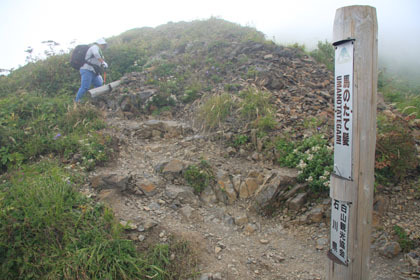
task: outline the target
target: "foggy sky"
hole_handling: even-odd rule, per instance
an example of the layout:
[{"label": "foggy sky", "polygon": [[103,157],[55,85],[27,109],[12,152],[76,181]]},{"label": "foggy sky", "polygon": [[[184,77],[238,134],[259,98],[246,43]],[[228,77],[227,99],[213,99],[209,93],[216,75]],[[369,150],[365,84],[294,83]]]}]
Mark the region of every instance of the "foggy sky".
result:
[{"label": "foggy sky", "polygon": [[379,32],[379,57],[386,56],[391,65],[395,67],[403,63],[409,63],[414,68],[420,69],[420,60],[417,55],[420,50],[420,1],[414,0],[366,0],[362,1],[332,0],[313,1],[309,0],[252,0],[211,0],[206,1],[178,0],[132,1],[128,0],[110,1],[106,0],[96,1],[74,0],[70,1],[48,0],[2,0],[0,4],[0,68],[9,69],[24,64],[26,55],[24,51],[29,46],[33,47],[36,54],[43,51],[41,41],[53,40],[62,44],[62,48],[67,50],[71,41],[76,39],[77,43],[90,43],[101,37],[111,37],[133,28],[146,26],[153,27],[170,22],[204,20],[213,16],[243,25],[254,27],[265,34],[268,39],[274,39],[277,43],[286,44],[298,42],[306,45],[308,49],[315,47],[317,42],[327,40],[331,42],[333,24],[336,8],[352,5],[369,5],[377,8]]}]

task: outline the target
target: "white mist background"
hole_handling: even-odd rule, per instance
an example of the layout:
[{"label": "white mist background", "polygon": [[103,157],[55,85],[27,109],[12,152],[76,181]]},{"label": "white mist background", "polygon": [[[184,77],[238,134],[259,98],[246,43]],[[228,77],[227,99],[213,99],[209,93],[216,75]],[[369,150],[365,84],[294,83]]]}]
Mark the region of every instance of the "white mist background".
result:
[{"label": "white mist background", "polygon": [[245,26],[251,26],[264,33],[266,37],[284,45],[296,43],[304,44],[308,50],[315,48],[318,41],[331,41],[335,10],[341,7],[352,5],[369,5],[375,7],[377,11],[379,31],[379,55],[381,64],[386,63],[387,69],[411,69],[420,73],[420,0],[365,0],[361,1],[331,0],[314,1],[310,0],[261,0],[257,1],[219,0],[204,1],[192,0],[159,0],[149,1],[139,0],[135,1],[127,0],[112,1],[104,0],[99,1],[93,0],[88,1],[76,0],[1,0],[0,5],[0,69],[16,68],[25,64],[26,50],[29,46],[33,48],[35,55],[42,55],[46,48],[42,41],[53,40],[61,44],[59,48],[67,52],[74,40],[76,44],[90,43],[101,37],[111,37],[133,28],[144,27],[154,27],[171,22],[201,20],[216,17]]}]

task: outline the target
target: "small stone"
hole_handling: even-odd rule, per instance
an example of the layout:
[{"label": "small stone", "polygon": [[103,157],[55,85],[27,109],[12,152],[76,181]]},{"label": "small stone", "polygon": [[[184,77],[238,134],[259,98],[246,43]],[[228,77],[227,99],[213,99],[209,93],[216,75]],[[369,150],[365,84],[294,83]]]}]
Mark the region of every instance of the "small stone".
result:
[{"label": "small stone", "polygon": [[247,222],[248,224],[248,217],[246,215],[243,215],[235,217],[235,223],[237,226],[241,226],[246,224]]},{"label": "small stone", "polygon": [[121,225],[125,228],[132,230],[137,229],[137,226],[136,225],[126,221],[121,220],[123,221],[120,221],[120,225]]},{"label": "small stone", "polygon": [[291,199],[288,205],[289,209],[291,210],[298,211],[303,205],[306,201],[307,193],[305,192],[301,193],[299,193],[292,199]]},{"label": "small stone", "polygon": [[145,236],[143,235],[139,235],[138,238],[139,241],[141,242],[145,240]]},{"label": "small stone", "polygon": [[162,173],[168,173],[166,172],[173,173],[182,173],[180,172],[184,169],[185,165],[182,161],[175,159],[173,160],[172,160],[165,165],[162,171]]},{"label": "small stone", "polygon": [[245,234],[249,235],[253,233],[257,230],[256,226],[253,224],[249,224],[245,226],[244,230]]},{"label": "small stone", "polygon": [[379,252],[384,256],[389,258],[393,258],[398,255],[401,251],[401,248],[398,242],[386,242],[384,246],[379,249]]},{"label": "small stone", "polygon": [[222,280],[223,278],[222,279],[222,275],[219,271],[218,273],[213,274],[213,280]]},{"label": "small stone", "polygon": [[269,240],[263,239],[261,239],[260,242],[262,244],[268,244],[269,242]]},{"label": "small stone", "polygon": [[216,246],[215,249],[215,254],[217,254],[221,252],[222,250],[223,249],[218,246]]},{"label": "small stone", "polygon": [[212,278],[212,274],[210,273],[205,273],[201,275],[200,280],[211,280]]},{"label": "small stone", "polygon": [[224,218],[224,222],[229,225],[233,225],[235,222],[234,218],[228,215],[227,214]]},{"label": "small stone", "polygon": [[156,185],[150,182],[142,182],[139,187],[146,196],[152,196],[157,193],[157,189]]},{"label": "small stone", "polygon": [[406,256],[409,263],[411,265],[416,268],[420,268],[420,256],[414,252],[411,252],[406,255]]},{"label": "small stone", "polygon": [[148,230],[156,226],[158,223],[152,220],[146,220],[144,223],[144,229],[147,230]]},{"label": "small stone", "polygon": [[309,210],[308,217],[308,222],[313,223],[318,223],[322,221],[323,217],[323,207],[321,206],[313,208],[310,212]]},{"label": "small stone", "polygon": [[236,149],[232,147],[228,147],[226,151],[228,155],[232,156],[236,154],[237,153]]},{"label": "small stone", "polygon": [[326,238],[322,237],[322,238],[317,239],[316,243],[318,244],[316,245],[322,247],[327,245],[329,241],[328,238]]},{"label": "small stone", "polygon": [[163,238],[165,236],[166,232],[164,231],[162,231],[159,235],[160,238]]},{"label": "small stone", "polygon": [[156,202],[153,202],[149,204],[148,208],[152,210],[156,210],[155,211],[160,209],[160,205]]},{"label": "small stone", "polygon": [[181,214],[181,215],[188,219],[190,219],[194,213],[195,209],[188,205],[187,205],[183,207],[179,210]]}]

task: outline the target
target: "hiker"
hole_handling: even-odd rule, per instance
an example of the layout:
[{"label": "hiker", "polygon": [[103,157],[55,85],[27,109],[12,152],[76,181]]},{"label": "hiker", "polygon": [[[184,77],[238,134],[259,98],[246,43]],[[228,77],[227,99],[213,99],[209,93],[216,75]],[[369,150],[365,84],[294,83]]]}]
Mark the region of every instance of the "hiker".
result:
[{"label": "hiker", "polygon": [[103,57],[102,52],[107,46],[107,42],[103,38],[99,38],[87,51],[85,57],[85,62],[80,69],[81,81],[81,85],[77,93],[75,101],[79,102],[80,100],[89,89],[92,83],[95,88],[103,85],[103,80],[101,74],[108,66]]}]

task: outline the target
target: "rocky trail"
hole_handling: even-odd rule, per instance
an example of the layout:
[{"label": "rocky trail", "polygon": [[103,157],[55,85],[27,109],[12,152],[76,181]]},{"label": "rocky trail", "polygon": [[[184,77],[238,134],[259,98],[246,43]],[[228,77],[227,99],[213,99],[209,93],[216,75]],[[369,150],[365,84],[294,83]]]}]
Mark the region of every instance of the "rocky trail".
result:
[{"label": "rocky trail", "polygon": [[[275,164],[277,157],[275,149],[266,148],[264,141],[286,133],[297,142],[314,132],[305,123],[313,121],[316,129],[332,139],[334,113],[333,106],[334,87],[332,71],[298,49],[241,39],[239,34],[228,32],[214,42],[205,36],[198,40],[189,40],[184,44],[174,44],[174,48],[156,53],[139,72],[128,73],[121,78],[116,89],[91,99],[91,103],[104,111],[109,127],[103,132],[118,140],[117,157],[105,166],[98,168],[89,175],[90,179],[83,192],[111,206],[120,222],[127,226],[127,235],[140,246],[160,242],[167,242],[174,236],[188,241],[197,255],[199,273],[195,279],[207,280],[254,279],[325,279],[330,227],[330,200],[328,196],[316,197],[304,185],[297,182],[297,170],[281,168]],[[420,206],[414,185],[402,184],[379,190],[375,196],[372,239],[370,279],[419,279],[419,249],[404,255],[395,237],[394,226],[402,227],[412,240],[420,240]],[[257,137],[257,130],[233,114],[213,132],[204,133],[196,113],[209,97],[226,93],[238,100],[240,93],[251,89],[270,93],[276,127],[264,137]],[[208,163],[215,181],[198,195],[183,176],[190,166],[198,166],[203,162]],[[247,136],[250,148],[227,146],[239,136]],[[382,99],[378,98],[378,110],[395,117]],[[171,107],[169,111],[159,110],[165,107]]]},{"label": "rocky trail", "polygon": [[[230,154],[228,149],[213,139],[212,134],[201,134],[188,124],[170,120],[128,120],[110,115],[106,118],[109,126],[106,132],[119,140],[119,152],[115,159],[106,166],[98,168],[90,174],[90,181],[82,192],[107,204],[111,207],[122,224],[126,224],[128,236],[140,245],[156,242],[167,242],[172,235],[187,240],[197,253],[199,272],[196,279],[312,279],[325,279],[326,272],[329,229],[329,198],[317,203],[307,201],[297,187],[280,189],[282,185],[292,186],[297,175],[294,170],[282,169],[268,161],[257,160],[251,156]],[[397,252],[390,258],[384,257],[384,252],[390,251],[386,231],[374,230],[371,254],[371,279],[418,279],[419,275],[413,269],[404,255]],[[200,195],[196,195],[181,176],[187,165],[197,164],[202,160],[209,162],[214,169],[217,187],[209,187]],[[283,201],[287,207],[272,217],[260,215],[257,208],[274,197]],[[385,214],[379,218],[395,222]],[[404,219],[404,214],[399,214],[398,222]],[[415,200],[411,200],[411,206],[416,208]],[[271,191],[270,186],[275,186],[276,191]]]}]

